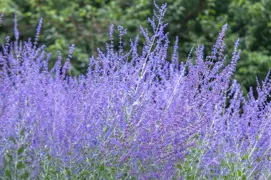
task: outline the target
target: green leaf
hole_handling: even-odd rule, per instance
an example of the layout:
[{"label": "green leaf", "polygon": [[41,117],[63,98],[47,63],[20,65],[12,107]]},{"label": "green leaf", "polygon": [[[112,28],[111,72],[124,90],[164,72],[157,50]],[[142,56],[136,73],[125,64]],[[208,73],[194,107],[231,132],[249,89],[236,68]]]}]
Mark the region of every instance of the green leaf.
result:
[{"label": "green leaf", "polygon": [[11,173],[9,169],[6,169],[5,172],[5,176],[11,178],[12,178]]},{"label": "green leaf", "polygon": [[242,175],[242,174],[241,170],[237,170],[239,171],[237,172],[239,177],[243,176]]},{"label": "green leaf", "polygon": [[105,170],[105,166],[103,162],[101,166],[100,165],[100,170],[103,171]]},{"label": "green leaf", "polygon": [[20,179],[25,179],[29,178],[30,175],[29,172],[25,171],[21,176],[20,174]]},{"label": "green leaf", "polygon": [[50,160],[51,160],[51,157],[49,153],[47,155],[47,159]]},{"label": "green leaf", "polygon": [[246,154],[242,157],[242,160],[247,160],[249,156],[250,155]]},{"label": "green leaf", "polygon": [[20,134],[23,138],[25,134],[25,129],[22,129],[20,132]]},{"label": "green leaf", "polygon": [[66,167],[66,172],[68,176],[71,176],[72,175],[71,171],[67,168]]},{"label": "green leaf", "polygon": [[179,163],[177,166],[178,169],[182,169],[182,167]]},{"label": "green leaf", "polygon": [[8,151],[6,154],[5,160],[8,162],[12,162],[13,159],[12,154],[11,155]]},{"label": "green leaf", "polygon": [[244,176],[243,174],[242,179],[242,180],[246,180],[247,179],[245,174]]},{"label": "green leaf", "polygon": [[17,165],[16,167],[17,169],[21,169],[25,168],[25,167],[24,163],[20,161]]},{"label": "green leaf", "polygon": [[18,155],[22,154],[24,151],[25,149],[23,144],[18,150]]}]

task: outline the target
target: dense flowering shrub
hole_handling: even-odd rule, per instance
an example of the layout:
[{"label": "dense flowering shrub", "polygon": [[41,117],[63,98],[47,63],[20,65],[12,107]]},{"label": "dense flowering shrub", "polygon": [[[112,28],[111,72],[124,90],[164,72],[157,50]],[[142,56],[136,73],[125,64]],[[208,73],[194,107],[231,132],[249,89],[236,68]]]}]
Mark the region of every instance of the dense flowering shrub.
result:
[{"label": "dense flowering shrub", "polygon": [[240,53],[237,39],[232,56],[224,55],[225,46],[224,41],[227,25],[223,26],[210,55],[204,55],[204,46],[197,46],[194,57],[190,54],[185,62],[179,64],[178,52],[178,38],[176,38],[174,51],[171,57],[167,54],[169,42],[165,29],[166,25],[162,20],[166,10],[166,5],[156,6],[155,16],[149,20],[152,32],[142,27],[141,32],[145,42],[142,46],[138,44],[140,36],[130,41],[130,52],[123,51],[123,37],[127,32],[121,25],[117,28],[119,35],[119,48],[114,50],[114,25],[110,27],[110,41],[105,51],[99,50],[99,57],[91,57],[87,74],[76,77],[69,76],[70,64],[75,46],[70,46],[69,55],[64,62],[60,52],[53,69],[48,68],[50,53],[46,52],[46,47],[37,44],[43,19],[39,23],[34,41],[20,42],[15,15],[15,42],[7,38],[1,49],[0,60],[0,176],[12,179],[146,179],[228,178],[232,179],[267,178],[270,174],[270,146],[270,97],[271,83],[268,75],[264,82],[258,84],[257,91],[258,97],[254,97],[252,89],[247,97],[243,96],[240,86],[232,77]]}]

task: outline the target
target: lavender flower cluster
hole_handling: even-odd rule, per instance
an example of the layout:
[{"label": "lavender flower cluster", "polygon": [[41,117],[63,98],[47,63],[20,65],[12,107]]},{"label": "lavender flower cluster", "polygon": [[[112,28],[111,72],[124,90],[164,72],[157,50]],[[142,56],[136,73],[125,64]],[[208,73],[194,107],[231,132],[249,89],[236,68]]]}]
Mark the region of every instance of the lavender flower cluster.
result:
[{"label": "lavender flower cluster", "polygon": [[[271,81],[268,77],[262,82],[258,82],[257,92],[250,91],[248,95],[244,96],[237,81],[232,79],[240,53],[237,39],[233,53],[226,57],[224,38],[228,25],[224,25],[210,55],[204,55],[204,46],[198,46],[193,57],[193,49],[185,62],[179,64],[177,37],[172,55],[167,54],[170,42],[164,29],[167,25],[163,21],[167,5],[157,6],[153,18],[150,18],[151,32],[141,26],[141,35],[130,40],[130,51],[125,51],[123,37],[127,32],[121,25],[116,29],[112,24],[110,28],[110,40],[105,51],[98,49],[99,56],[90,58],[87,74],[74,77],[70,75],[72,54],[76,46],[70,45],[69,56],[64,60],[60,52],[53,68],[49,68],[50,55],[44,46],[39,46],[37,42],[41,31],[42,19],[40,20],[34,42],[30,39],[25,42],[19,41],[19,33],[15,19],[15,40],[11,41],[8,36],[0,52],[0,167],[0,175],[20,179],[27,176],[37,179],[50,178],[87,178],[99,179],[103,177],[107,179],[187,179],[194,173],[194,178],[207,179],[216,177],[261,178],[270,176],[271,142],[271,108],[270,99]],[[114,44],[114,34],[117,29],[119,36],[117,51]],[[140,38],[144,38],[144,44],[140,44]],[[257,93],[257,99],[253,94]],[[54,171],[49,169],[55,167]]]}]

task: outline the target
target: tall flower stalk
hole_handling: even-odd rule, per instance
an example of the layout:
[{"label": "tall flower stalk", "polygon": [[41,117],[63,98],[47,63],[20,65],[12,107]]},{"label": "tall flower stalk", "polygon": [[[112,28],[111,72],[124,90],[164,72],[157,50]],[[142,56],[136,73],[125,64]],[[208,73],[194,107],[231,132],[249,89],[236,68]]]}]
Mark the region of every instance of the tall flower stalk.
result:
[{"label": "tall flower stalk", "polygon": [[[258,82],[257,95],[251,90],[247,97],[244,96],[238,82],[232,78],[240,53],[237,40],[231,57],[225,55],[225,38],[227,25],[223,26],[210,55],[204,54],[204,46],[198,45],[194,54],[193,48],[186,61],[181,63],[178,57],[178,37],[175,42],[173,54],[168,56],[168,49],[171,44],[165,29],[167,24],[162,21],[166,11],[166,5],[159,6],[155,4],[154,18],[149,18],[151,30],[141,27],[141,35],[130,40],[130,50],[126,51],[124,39],[126,28],[118,26],[119,37],[117,47],[114,46],[114,25],[110,26],[109,41],[104,51],[97,49],[99,56],[90,58],[88,72],[77,77],[70,74],[73,51],[77,51],[75,45],[70,45],[69,54],[65,61],[60,51],[54,66],[49,68],[51,54],[46,51],[46,47],[38,44],[43,18],[40,19],[34,41],[30,39],[24,42],[20,40],[16,14],[14,28],[15,38],[13,42],[8,36],[0,51],[0,177],[13,179],[61,179],[65,178],[86,179],[160,179],[197,178],[201,179],[220,178],[257,178],[270,177],[270,146],[270,98],[271,82],[269,76],[262,83]],[[0,17],[1,24],[3,14]],[[144,44],[140,43],[143,38]]]}]

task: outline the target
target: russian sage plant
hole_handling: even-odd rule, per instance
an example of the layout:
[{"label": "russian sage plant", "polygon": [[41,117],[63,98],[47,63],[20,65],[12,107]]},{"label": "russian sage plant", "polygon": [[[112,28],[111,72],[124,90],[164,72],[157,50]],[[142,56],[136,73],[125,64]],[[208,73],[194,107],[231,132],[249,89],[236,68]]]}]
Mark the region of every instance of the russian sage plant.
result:
[{"label": "russian sage plant", "polygon": [[[232,78],[240,53],[237,40],[232,54],[227,56],[224,51],[226,46],[224,42],[227,26],[224,25],[209,55],[204,55],[204,46],[200,45],[188,55],[187,59],[181,63],[178,54],[178,38],[176,38],[172,54],[167,54],[170,43],[163,18],[166,12],[166,4],[160,7],[155,4],[154,18],[149,18],[150,29],[140,27],[141,34],[127,42],[123,40],[127,33],[125,27],[110,25],[109,41],[104,50],[97,48],[98,56],[89,58],[88,72],[77,77],[70,75],[72,55],[76,45],[70,45],[68,58],[63,57],[60,51],[53,67],[49,69],[50,54],[44,45],[40,46],[38,42],[43,19],[39,22],[34,40],[20,41],[15,14],[14,41],[7,37],[0,52],[0,176],[4,179],[198,179],[250,179],[269,178],[271,165],[270,122],[270,98],[271,82],[268,74],[264,82],[258,82],[257,93],[252,91],[245,97],[237,81]],[[116,48],[115,33],[119,34]],[[128,45],[130,50],[126,51]]]}]

